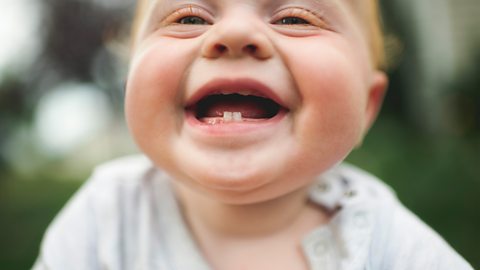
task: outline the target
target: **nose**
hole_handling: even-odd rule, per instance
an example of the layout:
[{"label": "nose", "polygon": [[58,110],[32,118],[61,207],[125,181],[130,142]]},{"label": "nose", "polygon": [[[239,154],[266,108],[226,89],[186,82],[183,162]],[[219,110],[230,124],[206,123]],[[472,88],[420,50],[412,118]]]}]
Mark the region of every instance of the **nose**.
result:
[{"label": "nose", "polygon": [[257,22],[253,22],[245,18],[237,18],[239,19],[230,18],[219,22],[213,25],[205,39],[202,49],[202,55],[207,58],[213,59],[223,57],[239,58],[247,56],[250,56],[260,60],[265,60],[271,57],[273,53],[273,46],[269,38],[261,27]]}]

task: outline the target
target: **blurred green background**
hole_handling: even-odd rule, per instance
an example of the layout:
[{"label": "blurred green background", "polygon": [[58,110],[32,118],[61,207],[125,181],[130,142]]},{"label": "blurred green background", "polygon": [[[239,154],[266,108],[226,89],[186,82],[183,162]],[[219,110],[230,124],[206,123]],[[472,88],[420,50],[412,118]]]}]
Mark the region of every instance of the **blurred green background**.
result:
[{"label": "blurred green background", "polygon": [[[0,269],[29,269],[36,257],[43,232],[62,206],[88,176],[95,164],[119,156],[136,152],[123,122],[123,88],[127,66],[129,24],[134,6],[133,0],[2,0],[0,18]],[[382,113],[361,148],[354,151],[347,160],[381,177],[395,189],[401,201],[437,231],[476,268],[480,267],[480,157],[480,31],[478,31],[480,4],[478,0],[391,0],[382,2],[388,45],[393,64],[389,71],[391,83]]]}]

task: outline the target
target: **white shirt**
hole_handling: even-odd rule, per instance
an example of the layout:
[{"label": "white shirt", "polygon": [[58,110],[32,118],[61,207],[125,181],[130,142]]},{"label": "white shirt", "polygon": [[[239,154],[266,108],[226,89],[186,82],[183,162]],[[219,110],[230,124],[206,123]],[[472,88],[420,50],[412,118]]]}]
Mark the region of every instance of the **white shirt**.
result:
[{"label": "white shirt", "polygon": [[[170,184],[169,176],[157,168],[144,156],[133,156],[110,162],[97,168],[92,176],[63,209],[48,229],[42,244],[40,254],[33,269],[70,270],[93,270],[97,269],[126,270],[207,270],[211,269],[198,249],[183,219]],[[302,242],[303,250],[312,270],[431,270],[468,270],[474,269],[446,243],[443,239],[400,204],[392,191],[378,179],[350,165],[341,164],[319,177],[310,190],[310,200],[336,213],[330,223],[320,227],[306,235]]]}]

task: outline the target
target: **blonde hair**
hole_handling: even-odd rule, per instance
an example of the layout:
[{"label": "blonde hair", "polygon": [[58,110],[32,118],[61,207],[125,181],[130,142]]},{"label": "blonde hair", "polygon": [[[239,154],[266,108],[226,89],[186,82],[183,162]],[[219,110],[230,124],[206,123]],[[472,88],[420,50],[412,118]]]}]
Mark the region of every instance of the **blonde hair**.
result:
[{"label": "blonde hair", "polygon": [[142,26],[142,24],[147,12],[149,3],[148,4],[149,0],[137,0],[137,5],[132,24],[132,34],[131,32],[132,47],[134,47],[135,43],[136,43],[140,33]]},{"label": "blonde hair", "polygon": [[[387,65],[384,36],[382,26],[381,16],[380,15],[379,0],[367,0],[364,2],[362,1],[361,5],[366,5],[363,20],[367,29],[366,33],[368,36],[368,41],[371,55],[374,66],[378,69],[386,69]],[[132,47],[134,47],[142,26],[143,20],[148,10],[149,0],[138,0],[132,29]]]},{"label": "blonde hair", "polygon": [[386,69],[388,65],[387,61],[385,45],[385,39],[384,35],[383,28],[378,0],[368,0],[368,10],[365,21],[366,25],[369,43],[370,50],[372,58],[374,65],[377,69]]}]

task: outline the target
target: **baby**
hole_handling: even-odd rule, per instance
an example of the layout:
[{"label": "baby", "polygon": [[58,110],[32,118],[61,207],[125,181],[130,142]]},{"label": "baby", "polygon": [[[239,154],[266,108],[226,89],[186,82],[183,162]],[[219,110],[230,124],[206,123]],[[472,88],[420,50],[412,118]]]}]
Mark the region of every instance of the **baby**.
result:
[{"label": "baby", "polygon": [[126,118],[133,137],[145,156],[127,157],[101,166],[62,211],[47,231],[35,269],[114,269],[215,270],[384,269],[426,270],[431,269],[459,270],[474,269],[434,232],[400,204],[391,190],[373,176],[341,162],[360,143],[379,112],[387,84],[386,75],[381,70],[385,61],[376,0],[139,0],[133,51],[126,92]]}]

